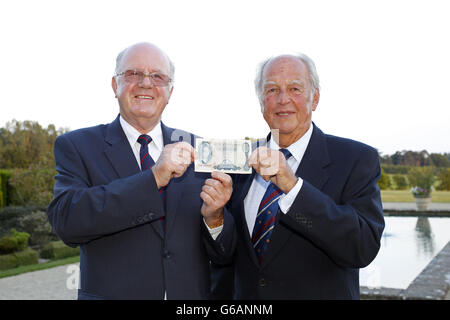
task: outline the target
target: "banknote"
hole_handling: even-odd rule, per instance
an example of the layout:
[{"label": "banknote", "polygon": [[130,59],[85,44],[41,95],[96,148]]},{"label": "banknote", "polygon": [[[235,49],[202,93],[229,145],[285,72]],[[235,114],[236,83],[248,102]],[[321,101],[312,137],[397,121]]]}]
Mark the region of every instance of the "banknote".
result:
[{"label": "banknote", "polygon": [[196,138],[196,150],[198,154],[198,158],[195,162],[195,172],[206,172],[219,171],[227,173],[247,174],[251,174],[252,170],[251,166],[249,164],[249,158],[252,152],[251,141],[249,140],[210,139],[200,138]]}]

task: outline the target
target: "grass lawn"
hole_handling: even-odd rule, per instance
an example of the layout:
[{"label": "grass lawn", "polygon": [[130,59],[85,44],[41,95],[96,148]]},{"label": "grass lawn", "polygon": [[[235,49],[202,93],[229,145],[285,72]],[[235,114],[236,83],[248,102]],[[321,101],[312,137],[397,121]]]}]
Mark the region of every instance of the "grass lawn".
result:
[{"label": "grass lawn", "polygon": [[13,269],[4,270],[0,270],[0,278],[2,278],[16,275],[28,272],[36,271],[55,267],[68,264],[76,263],[80,261],[80,257],[78,256],[74,256],[76,257],[72,257],[64,259],[51,261],[44,263],[31,265],[21,266],[18,267]]},{"label": "grass lawn", "polygon": [[[382,202],[414,202],[414,198],[412,194],[409,190],[381,190]],[[450,191],[432,191],[431,203],[432,202],[450,203]]]}]

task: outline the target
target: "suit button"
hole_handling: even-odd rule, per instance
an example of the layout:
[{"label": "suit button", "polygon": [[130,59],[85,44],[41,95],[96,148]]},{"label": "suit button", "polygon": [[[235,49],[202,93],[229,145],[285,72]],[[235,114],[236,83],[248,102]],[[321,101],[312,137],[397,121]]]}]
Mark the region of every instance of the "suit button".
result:
[{"label": "suit button", "polygon": [[171,257],[171,253],[167,250],[166,249],[163,251],[163,255],[162,255],[165,259],[169,259]]},{"label": "suit button", "polygon": [[262,277],[259,281],[260,288],[261,287],[265,287],[267,284],[266,280],[263,278]]}]

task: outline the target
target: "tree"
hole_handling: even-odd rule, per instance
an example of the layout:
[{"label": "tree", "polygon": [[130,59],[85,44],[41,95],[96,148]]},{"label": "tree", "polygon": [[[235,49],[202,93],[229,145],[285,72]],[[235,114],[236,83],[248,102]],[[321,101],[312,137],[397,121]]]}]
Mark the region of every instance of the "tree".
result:
[{"label": "tree", "polygon": [[21,122],[13,119],[11,122],[7,122],[5,128],[0,128],[0,168],[27,168],[38,161],[45,159],[49,166],[54,166],[53,149],[53,145],[57,136],[68,130],[62,129],[56,130],[55,126],[51,124],[45,129],[41,127],[38,122],[32,121],[25,121]]},{"label": "tree", "polygon": [[450,160],[444,155],[436,153],[432,153],[431,155],[430,153],[430,157],[433,165],[437,167],[450,167]]}]

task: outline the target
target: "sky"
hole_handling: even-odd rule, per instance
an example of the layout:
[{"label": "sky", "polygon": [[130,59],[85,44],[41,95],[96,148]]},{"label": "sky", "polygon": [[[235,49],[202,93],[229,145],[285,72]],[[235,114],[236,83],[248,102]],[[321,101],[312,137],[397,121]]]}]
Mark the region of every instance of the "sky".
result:
[{"label": "sky", "polygon": [[168,54],[175,66],[175,82],[172,97],[163,114],[162,120],[168,126],[183,129],[204,137],[224,138],[265,137],[268,132],[254,89],[253,83],[257,64],[265,58],[281,53],[302,52],[314,59],[320,79],[321,93],[318,109],[313,113],[313,121],[323,132],[360,141],[375,147],[383,154],[391,154],[401,150],[437,152],[450,152],[450,18],[450,4],[447,0],[309,1],[293,0],[161,1],[23,1],[18,0],[0,2],[0,31],[1,39],[0,62],[0,127],[13,119],[38,121],[44,127],[50,124],[70,130],[112,122],[120,111],[111,86],[117,54],[126,47],[137,42],[152,42]]}]

